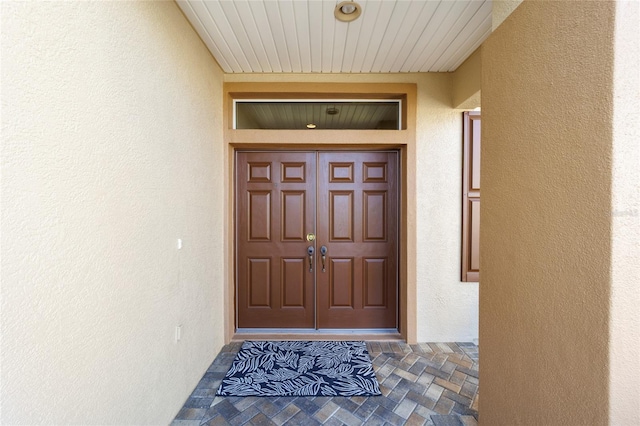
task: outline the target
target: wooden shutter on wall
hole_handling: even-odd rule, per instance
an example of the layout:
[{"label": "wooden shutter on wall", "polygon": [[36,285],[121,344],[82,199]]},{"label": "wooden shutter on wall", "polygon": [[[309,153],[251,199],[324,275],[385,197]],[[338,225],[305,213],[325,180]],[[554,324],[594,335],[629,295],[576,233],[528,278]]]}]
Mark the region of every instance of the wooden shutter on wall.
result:
[{"label": "wooden shutter on wall", "polygon": [[465,282],[479,282],[479,258],[480,218],[480,139],[481,117],[480,112],[463,112],[463,167],[462,216],[462,267],[461,280]]}]

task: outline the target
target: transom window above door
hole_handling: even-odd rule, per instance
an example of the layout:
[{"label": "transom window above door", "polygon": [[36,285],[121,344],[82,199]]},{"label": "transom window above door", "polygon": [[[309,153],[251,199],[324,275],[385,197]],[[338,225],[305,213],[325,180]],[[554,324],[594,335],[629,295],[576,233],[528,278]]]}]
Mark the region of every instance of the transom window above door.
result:
[{"label": "transom window above door", "polygon": [[233,129],[275,129],[284,130],[307,129],[384,130],[400,130],[402,121],[402,99],[346,99],[337,100],[273,99],[269,100],[263,99],[254,100],[246,99],[236,99],[234,103]]}]

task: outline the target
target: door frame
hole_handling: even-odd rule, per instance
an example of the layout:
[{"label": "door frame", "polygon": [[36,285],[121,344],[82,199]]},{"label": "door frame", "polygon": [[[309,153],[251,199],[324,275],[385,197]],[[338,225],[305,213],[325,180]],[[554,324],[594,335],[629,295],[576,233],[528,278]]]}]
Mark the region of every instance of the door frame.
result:
[{"label": "door frame", "polygon": [[[225,344],[233,340],[236,332],[235,315],[235,288],[236,284],[235,267],[235,150],[241,150],[347,150],[376,150],[395,149],[400,151],[400,178],[399,284],[399,324],[398,331],[402,339],[410,343],[416,343],[417,314],[416,309],[417,266],[416,251],[417,244],[416,229],[416,120],[417,84],[335,83],[224,83],[223,121],[225,152],[224,166],[226,207],[224,221],[226,231],[224,245],[225,268],[223,272],[224,286],[224,315]],[[262,98],[358,98],[403,99],[403,121],[401,130],[278,130],[233,129],[233,100],[241,98]],[[354,337],[347,331],[334,334],[322,334],[323,338]],[[240,338],[249,338],[244,334]]]},{"label": "door frame", "polygon": [[[356,332],[360,334],[379,334],[384,335],[388,338],[399,335],[398,331],[400,323],[399,318],[400,314],[399,293],[400,269],[400,247],[401,243],[400,238],[401,222],[394,224],[387,222],[395,229],[393,232],[395,243],[394,257],[393,264],[396,265],[393,269],[393,273],[395,277],[393,304],[395,312],[394,317],[394,322],[395,326],[389,327],[374,327],[366,328],[344,329],[337,327],[326,327],[319,328],[318,297],[318,281],[320,278],[317,274],[318,260],[316,260],[316,270],[315,277],[313,281],[313,308],[314,316],[313,327],[299,328],[295,328],[287,327],[279,329],[277,327],[261,328],[239,328],[240,318],[240,308],[237,297],[240,292],[240,285],[238,281],[238,276],[244,267],[241,262],[238,262],[240,248],[237,240],[243,231],[237,227],[238,217],[235,217],[234,237],[237,239],[234,245],[234,266],[235,280],[234,293],[236,297],[234,305],[235,312],[234,317],[236,334],[242,334],[243,338],[247,333],[262,334],[278,334],[278,330],[288,334],[294,333],[319,334],[327,335],[327,333],[340,334]],[[326,234],[324,240],[319,239],[322,233],[318,227],[318,220],[317,215],[319,200],[326,192],[319,190],[321,186],[320,181],[329,184],[328,177],[328,169],[324,169],[327,173],[324,179],[320,179],[321,175],[322,154],[327,153],[334,154],[343,152],[347,155],[361,153],[370,153],[374,154],[379,153],[385,154],[385,158],[391,159],[387,154],[392,154],[394,165],[389,169],[393,170],[393,177],[386,180],[381,184],[388,186],[395,185],[396,195],[389,195],[390,200],[395,198],[393,205],[397,215],[400,216],[401,194],[402,189],[401,184],[401,173],[400,160],[401,154],[399,149],[367,149],[363,148],[354,150],[336,150],[325,147],[321,149],[302,149],[300,148],[292,149],[288,147],[282,147],[278,149],[234,149],[234,164],[237,168],[241,163],[248,164],[248,160],[239,161],[239,156],[244,153],[263,154],[276,154],[277,159],[282,154],[292,154],[307,155],[312,154],[314,158],[314,165],[311,169],[314,176],[313,181],[314,193],[313,228],[305,228],[307,232],[313,231],[316,235],[317,241],[325,241],[322,243],[328,245],[332,252],[331,246],[336,243],[331,241]],[[239,176],[236,172],[234,176],[236,184],[242,186],[245,179],[247,170],[243,170],[244,176]],[[242,215],[242,212],[238,212],[238,204],[244,203],[236,197],[240,194],[236,194],[234,201],[237,214]],[[358,315],[367,316],[374,312],[362,310]],[[379,312],[374,315],[374,321],[380,321]],[[314,243],[303,241],[304,249],[309,245]],[[374,182],[368,185],[380,185],[381,183]],[[385,228],[385,232],[391,233],[391,229]],[[265,182],[259,182],[258,185],[265,185]],[[365,193],[366,191],[363,183],[362,189]],[[291,312],[285,313],[283,312],[285,316],[291,314]],[[300,240],[293,243],[300,244]],[[295,182],[294,185],[299,185],[299,182]],[[302,161],[300,158],[296,157],[298,161]],[[284,322],[292,320],[287,318]],[[396,182],[392,185],[388,182]],[[259,311],[256,315],[262,315]],[[338,314],[342,316],[345,312]],[[261,161],[268,161],[261,158]],[[364,240],[361,243],[367,244]],[[325,209],[329,207],[325,204]],[[319,246],[315,248],[319,251]],[[281,211],[278,215],[282,215]]]}]

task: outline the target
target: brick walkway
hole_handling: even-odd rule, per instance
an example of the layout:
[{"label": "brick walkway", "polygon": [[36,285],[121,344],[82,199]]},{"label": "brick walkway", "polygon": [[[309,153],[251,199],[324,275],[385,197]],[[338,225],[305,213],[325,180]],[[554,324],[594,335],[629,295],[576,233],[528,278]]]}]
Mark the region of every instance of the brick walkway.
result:
[{"label": "brick walkway", "polygon": [[239,349],[242,343],[233,343],[223,348],[173,421],[172,426],[229,425],[345,425],[401,425],[466,426],[477,425],[478,387],[478,347],[472,343],[425,343],[410,345],[398,342],[368,342],[367,345],[383,396],[373,397],[215,397],[215,392]]}]

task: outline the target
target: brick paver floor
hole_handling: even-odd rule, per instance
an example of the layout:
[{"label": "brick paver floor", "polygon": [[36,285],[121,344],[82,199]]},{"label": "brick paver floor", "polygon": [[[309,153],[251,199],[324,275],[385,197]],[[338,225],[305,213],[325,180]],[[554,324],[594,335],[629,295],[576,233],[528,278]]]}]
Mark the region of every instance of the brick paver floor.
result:
[{"label": "brick paver floor", "polygon": [[478,389],[478,347],[472,343],[421,343],[414,346],[399,342],[366,342],[383,396],[370,397],[216,397],[215,392],[241,346],[241,342],[235,342],[224,347],[211,365],[174,420],[171,426],[232,425],[350,425],[401,425],[466,426],[477,425]]}]

